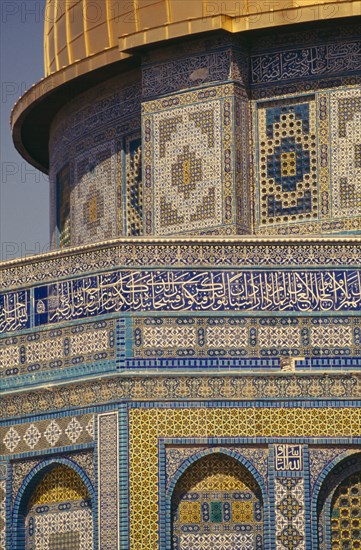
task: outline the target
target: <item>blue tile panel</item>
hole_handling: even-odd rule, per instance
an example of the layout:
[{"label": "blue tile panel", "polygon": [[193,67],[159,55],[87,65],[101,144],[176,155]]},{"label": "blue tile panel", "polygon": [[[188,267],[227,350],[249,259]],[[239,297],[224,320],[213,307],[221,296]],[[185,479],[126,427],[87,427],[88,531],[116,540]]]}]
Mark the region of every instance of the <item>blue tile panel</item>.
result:
[{"label": "blue tile panel", "polygon": [[352,40],[345,42],[335,43],[333,38],[331,43],[306,46],[280,48],[276,51],[269,51],[253,55],[251,59],[251,81],[253,85],[278,84],[282,82],[289,82],[302,78],[303,80],[308,79],[355,73],[359,71],[361,66],[361,45],[360,40]]},{"label": "blue tile panel", "polygon": [[147,311],[182,312],[193,311],[204,312],[208,311],[277,312],[298,312],[305,313],[331,311],[348,312],[361,310],[361,285],[360,270],[303,270],[283,271],[237,270],[231,271],[203,270],[165,271],[117,271],[40,286],[34,289],[35,314],[33,319],[29,320],[29,291],[5,294],[7,303],[17,304],[21,295],[21,304],[13,307],[20,319],[20,325],[14,321],[14,314],[6,307],[4,294],[2,298],[3,331],[12,331],[28,327],[30,322],[38,326],[118,312]]},{"label": "blue tile panel", "polygon": [[12,332],[30,327],[30,290],[18,290],[20,291],[1,293],[0,296],[0,333]]}]

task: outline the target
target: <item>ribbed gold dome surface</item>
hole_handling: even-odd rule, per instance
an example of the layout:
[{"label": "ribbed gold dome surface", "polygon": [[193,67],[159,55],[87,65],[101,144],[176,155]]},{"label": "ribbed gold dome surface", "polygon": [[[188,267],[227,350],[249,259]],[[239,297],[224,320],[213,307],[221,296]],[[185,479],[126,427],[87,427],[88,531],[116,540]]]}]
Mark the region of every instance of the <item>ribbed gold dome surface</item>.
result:
[{"label": "ribbed gold dome surface", "polygon": [[45,74],[48,75],[84,59],[94,57],[93,69],[125,56],[123,52],[129,48],[153,43],[170,38],[190,35],[220,28],[233,32],[261,28],[356,15],[360,15],[360,4],[359,0],[186,0],[47,0],[44,48]]}]

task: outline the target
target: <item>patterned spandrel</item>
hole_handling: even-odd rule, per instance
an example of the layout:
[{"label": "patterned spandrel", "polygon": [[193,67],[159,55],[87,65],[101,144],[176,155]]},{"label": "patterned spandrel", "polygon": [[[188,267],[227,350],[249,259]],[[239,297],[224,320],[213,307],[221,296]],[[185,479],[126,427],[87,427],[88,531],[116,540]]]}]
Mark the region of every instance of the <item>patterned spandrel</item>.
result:
[{"label": "patterned spandrel", "polygon": [[68,500],[73,501],[87,499],[89,498],[89,493],[84,483],[77,472],[68,466],[60,465],[55,467],[50,471],[46,473],[35,489],[31,497],[29,505],[30,507],[51,502],[56,503]]}]

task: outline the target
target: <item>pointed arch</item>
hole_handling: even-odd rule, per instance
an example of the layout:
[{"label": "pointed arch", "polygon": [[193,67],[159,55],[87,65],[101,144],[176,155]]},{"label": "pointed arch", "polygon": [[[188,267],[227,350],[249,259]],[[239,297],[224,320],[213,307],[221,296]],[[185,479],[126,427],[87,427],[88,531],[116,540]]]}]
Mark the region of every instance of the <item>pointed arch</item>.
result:
[{"label": "pointed arch", "polygon": [[[268,520],[269,514],[267,492],[263,478],[251,463],[238,452],[227,448],[218,447],[201,451],[188,458],[178,469],[169,486],[167,493],[167,548],[178,549],[185,547],[179,538],[199,540],[204,544],[210,543],[210,548],[216,548],[217,541],[228,544],[230,549],[237,548],[241,540],[247,540],[248,547],[254,540],[254,548],[265,548],[265,533],[268,529]],[[204,479],[194,487],[194,478],[199,476],[201,470],[204,474]],[[182,524],[182,519],[189,517],[192,521],[187,526]],[[187,537],[179,533],[188,531]]]},{"label": "pointed arch", "polygon": [[[69,534],[68,539],[86,538],[88,540],[93,539],[94,524],[95,496],[93,487],[89,478],[82,468],[74,460],[59,457],[45,460],[39,463],[25,478],[15,498],[13,512],[13,546],[18,550],[26,550],[26,522],[28,522],[30,532],[34,523],[34,518],[30,516],[37,511],[43,523],[48,527],[50,522],[54,524],[51,529],[47,529],[48,537],[53,538],[59,535],[56,528],[56,514],[66,516],[66,523]],[[58,490],[54,482],[65,474],[68,478],[67,494],[63,487]],[[76,532],[75,521],[79,523],[81,519],[85,519],[84,525],[86,524],[88,531],[86,535]],[[50,504],[44,501],[50,498],[54,501]],[[62,489],[66,500],[62,503]],[[46,537],[44,533],[44,549],[46,546]]]},{"label": "pointed arch", "polygon": [[[341,543],[343,536],[348,537],[345,533],[349,532],[352,538],[352,527],[351,522],[348,528],[345,523],[346,519],[341,523],[341,517],[344,513],[347,518],[352,518],[352,499],[348,498],[355,489],[360,493],[358,506],[360,517],[360,525],[356,528],[360,530],[355,534],[358,538],[361,531],[361,452],[356,452],[352,454],[344,453],[336,458],[327,466],[318,479],[316,484],[312,502],[313,524],[313,547],[322,550],[328,550],[331,546],[331,539],[338,537],[337,533],[342,531],[345,534],[340,536]],[[344,512],[340,511],[344,508]]]}]

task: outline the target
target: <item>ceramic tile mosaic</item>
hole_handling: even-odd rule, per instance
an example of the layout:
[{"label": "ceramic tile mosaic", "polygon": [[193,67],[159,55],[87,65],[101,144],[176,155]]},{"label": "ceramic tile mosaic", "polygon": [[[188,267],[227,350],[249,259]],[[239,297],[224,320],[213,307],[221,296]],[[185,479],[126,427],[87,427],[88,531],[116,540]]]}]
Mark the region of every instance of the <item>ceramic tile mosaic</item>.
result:
[{"label": "ceramic tile mosaic", "polygon": [[[12,496],[13,504],[17,497],[20,489],[22,488],[25,478],[30,474],[32,470],[42,465],[43,461],[43,457],[41,455],[36,458],[23,458],[12,461],[11,466],[11,482]],[[92,448],[88,450],[71,452],[61,454],[62,459],[66,458],[68,464],[78,466],[87,476],[93,487],[95,484],[94,459],[94,452]]]},{"label": "ceramic tile mosaic", "polygon": [[[109,402],[114,403],[124,399],[129,400],[146,401],[150,399],[162,401],[177,400],[185,402],[189,399],[213,399],[217,400],[224,399],[236,402],[258,399],[267,399],[274,400],[299,398],[332,400],[341,398],[354,400],[361,398],[361,375],[357,372],[355,360],[349,359],[349,365],[354,367],[350,373],[327,374],[326,378],[323,372],[323,364],[319,374],[308,372],[301,375],[293,373],[271,374],[255,376],[251,374],[231,375],[220,375],[216,373],[212,376],[204,374],[200,377],[196,375],[191,376],[182,374],[164,376],[154,375],[150,377],[140,376],[109,377],[93,381],[82,381],[81,385],[75,382],[67,385],[66,389],[58,387],[34,389],[21,395],[2,395],[0,399],[0,415],[3,419],[43,412],[53,411],[55,406],[58,410],[68,410],[70,406],[78,407]],[[258,361],[253,359],[249,367],[257,367]]]},{"label": "ceramic tile mosaic", "polygon": [[[307,314],[323,312],[355,312],[360,309],[361,297],[361,273],[360,269],[340,270],[291,270],[287,271],[265,270],[199,270],[182,270],[116,271],[39,286],[34,289],[34,310],[29,316],[25,314],[19,318],[19,328],[15,325],[12,312],[4,311],[4,332],[21,328],[30,320],[36,327],[112,313],[145,311],[150,312],[192,312],[229,311],[251,313],[255,311],[276,313],[291,312]],[[19,295],[15,292],[10,298],[15,301]]]},{"label": "ceramic tile mosaic", "polygon": [[[131,240],[94,245],[90,250],[70,250],[65,257],[60,257],[55,254],[47,254],[25,261],[5,262],[1,266],[0,288],[5,290],[61,279],[66,277],[99,272],[99,269],[114,269],[115,265],[137,268],[166,266],[183,267],[245,267],[254,266],[275,267],[358,266],[361,253],[359,240],[345,237],[341,240],[318,242],[301,240],[291,241],[280,238],[266,244],[254,238],[238,240],[202,237],[202,243],[197,239],[189,237],[186,242],[173,243],[164,241],[152,243]],[[0,317],[0,327],[3,321]],[[0,294],[0,304],[2,299]]]},{"label": "ceramic tile mosaic", "polygon": [[358,449],[358,453],[350,454],[340,461],[330,470],[321,487],[317,504],[318,533],[315,532],[315,543],[320,550],[326,550],[326,548],[330,548],[340,549],[345,548],[356,549],[360,544],[360,474],[361,470],[360,449]]},{"label": "ceramic tile mosaic", "polygon": [[74,178],[72,196],[71,214],[72,218],[72,245],[78,245],[116,237],[116,209],[117,205],[116,188],[116,181],[121,176],[117,174],[117,167],[118,163],[116,145],[114,139],[104,145],[93,148],[75,158]]},{"label": "ceramic tile mosaic", "polygon": [[[229,408],[150,408],[132,409],[129,414],[130,460],[129,466],[130,478],[130,539],[132,547],[144,548],[157,547],[158,541],[158,520],[157,507],[152,505],[158,496],[158,437],[172,437],[193,438],[242,436],[247,437],[297,437],[301,432],[304,437],[336,437],[360,435],[361,408],[285,408],[281,409]],[[300,526],[299,533],[293,536],[304,545],[304,501],[300,491],[303,495],[303,480],[291,478],[296,486],[289,489],[282,486],[286,498],[295,498],[298,503],[296,519]],[[286,526],[285,539],[279,531],[279,545],[291,535]],[[279,513],[287,515],[287,510],[282,508]],[[142,507],[137,506],[136,502],[142,502]]]},{"label": "ceramic tile mosaic", "polygon": [[[149,102],[143,103],[143,134],[145,191],[144,196],[144,221],[146,234],[168,235],[174,233],[187,233],[225,226],[224,231],[227,235],[227,226],[235,224],[233,139],[232,132],[234,113],[233,103],[236,92],[236,86],[217,86]],[[159,143],[159,147],[154,147],[154,143]]]},{"label": "ceramic tile mosaic", "polygon": [[6,541],[6,479],[4,480],[0,480],[0,549],[5,550],[6,546],[5,547]]},{"label": "ceramic tile mosaic", "polygon": [[299,97],[258,104],[257,118],[258,134],[257,138],[258,146],[258,164],[257,171],[260,175],[259,182],[259,224],[268,226],[276,223],[293,223],[303,220],[317,218],[318,214],[317,193],[317,161],[316,138],[316,109],[314,96]]},{"label": "ceramic tile mosaic", "polygon": [[11,338],[0,339],[0,377],[25,376],[32,382],[35,373],[56,372],[72,367],[115,358],[115,322],[110,320],[95,323],[83,324],[50,331],[33,332]]},{"label": "ceramic tile mosaic", "polygon": [[132,318],[133,340],[133,353],[135,358],[171,357],[273,357],[290,355],[299,357],[310,356],[317,357],[325,353],[335,356],[342,355],[360,355],[361,351],[359,321],[357,317],[266,317],[193,317],[158,317],[136,317]]},{"label": "ceramic tile mosaic", "polygon": [[166,55],[160,50],[148,54],[142,66],[142,94],[144,99],[150,99],[177,91],[202,86],[206,84],[231,80],[237,80],[241,81],[246,78],[241,70],[242,64],[238,58],[243,54],[243,65],[246,57],[241,47],[241,41],[238,41],[237,46],[233,43],[231,38],[225,38],[218,36],[210,40],[206,38],[202,40],[188,40],[186,44],[180,44],[176,47],[170,45]]},{"label": "ceramic tile mosaic", "polygon": [[[210,447],[205,447],[194,445],[190,447],[171,444],[166,444],[165,448],[166,458],[166,463],[165,467],[166,471],[166,485],[168,489],[177,471],[184,465],[189,463],[189,459],[193,456],[202,454],[202,453],[206,454]],[[234,445],[222,445],[222,449],[228,449],[233,452],[237,452],[239,456],[245,457],[252,466],[254,466],[258,472],[262,477],[265,484],[267,487],[268,457],[268,448],[260,446],[255,447],[245,446],[238,447]]]},{"label": "ceramic tile mosaic", "polygon": [[[359,544],[361,413],[360,242],[355,238],[320,239],[321,235],[361,231],[360,62],[359,20],[322,24],[245,34],[244,39],[221,31],[134,55],[140,68],[119,75],[71,99],[56,115],[50,131],[51,230],[62,248],[80,244],[81,248],[2,265],[0,279],[0,367],[5,390],[0,397],[0,451],[9,462],[0,464],[0,548],[24,547],[48,550],[132,549],[214,550],[342,548]],[[24,479],[45,467],[47,473],[25,488]],[[18,506],[20,515],[26,515],[25,529],[16,534]],[[317,238],[289,239],[289,235],[318,234]]]},{"label": "ceramic tile mosaic", "polygon": [[93,547],[93,522],[89,494],[82,480],[76,472],[67,466],[62,465],[54,468],[46,474],[36,487],[30,500],[25,521],[25,541],[26,548],[41,548],[45,550],[55,550],[59,548],[66,550],[88,550]]},{"label": "ceramic tile mosaic", "polygon": [[353,549],[360,545],[361,523],[361,471],[359,471],[344,480],[337,488],[333,497],[331,509],[331,544],[333,549],[337,550],[341,550],[348,547]]},{"label": "ceramic tile mosaic", "polygon": [[332,186],[332,201],[335,217],[349,216],[351,217],[360,216],[361,212],[361,100],[361,88],[356,89],[344,90],[331,94],[330,100],[331,138],[332,157],[331,162]]},{"label": "ceramic tile mosaic", "polygon": [[57,188],[57,196],[58,202],[57,209],[58,209],[57,213],[58,239],[60,248],[70,246],[71,242],[71,228],[70,209],[71,197],[70,182],[69,165],[67,165],[58,173],[56,182]]},{"label": "ceramic tile mosaic", "polygon": [[[311,95],[282,97],[266,102],[254,102],[255,125],[254,138],[258,148],[257,170],[259,174],[257,181],[259,192],[257,210],[259,233],[266,233],[266,228],[276,235],[295,235],[321,233],[325,234],[360,230],[358,191],[360,175],[359,159],[360,95],[360,87],[353,83],[353,86],[340,86],[340,90],[324,89]],[[298,103],[298,110],[304,105],[307,132],[301,131],[301,122],[296,113],[292,113]],[[272,113],[277,112],[277,107],[283,111],[279,122],[276,116],[270,128]]]},{"label": "ceramic tile mosaic", "polygon": [[235,459],[222,455],[213,454],[200,459],[190,466],[179,480],[173,493],[172,502],[172,540],[174,550],[185,550],[193,546],[209,549],[214,548],[215,543],[226,545],[230,549],[240,549],[247,543],[247,548],[261,549],[263,545],[263,512],[260,491],[255,481],[246,469],[239,464]]},{"label": "ceramic tile mosaic", "polygon": [[[61,245],[78,245],[112,238],[124,234],[125,214],[125,204],[123,198],[123,187],[129,179],[134,179],[128,165],[127,171],[128,176],[124,175],[123,157],[126,149],[126,136],[140,129],[140,85],[137,81],[138,76],[135,71],[126,86],[120,77],[113,78],[104,85],[100,85],[69,102],[58,114],[53,124],[50,139],[50,180],[51,224],[52,232],[55,233],[55,226],[59,224],[59,212],[65,213],[64,207],[59,207],[60,194],[56,192],[56,182],[63,174],[63,167],[67,166],[67,177],[71,190],[71,196],[66,209],[67,218],[71,221],[71,233],[68,229],[60,231]],[[53,239],[55,245],[55,235]]]},{"label": "ceramic tile mosaic", "polygon": [[142,171],[141,137],[137,136],[127,137],[125,140],[126,170],[125,185],[126,199],[125,216],[127,228],[125,234],[132,236],[142,235],[143,231],[143,196]]},{"label": "ceramic tile mosaic", "polygon": [[0,446],[1,454],[14,454],[28,452],[34,450],[42,450],[78,444],[88,443],[94,441],[94,415],[88,414],[86,415],[76,415],[67,417],[42,420],[31,422],[22,423],[0,427]]},{"label": "ceramic tile mosaic", "polygon": [[105,550],[112,550],[119,547],[119,461],[118,438],[118,412],[104,414],[98,415],[98,489],[99,493],[98,502],[99,539],[99,547]]},{"label": "ceramic tile mosaic", "polygon": [[305,525],[304,502],[304,480],[301,478],[292,478],[287,477],[275,479],[275,496],[276,516],[275,520],[276,530],[276,550],[293,549],[305,550]]},{"label": "ceramic tile mosaic", "polygon": [[[330,77],[342,74],[348,74],[359,71],[361,67],[360,40],[345,39],[337,41],[336,33],[331,33],[326,37],[330,43],[320,43],[320,36],[325,33],[320,29],[320,34],[315,31],[309,32],[301,37],[299,33],[289,34],[290,44],[273,52],[268,49],[263,53],[251,55],[251,81],[253,85],[264,84],[301,79],[305,80],[317,77]],[[292,45],[300,41],[304,42],[307,38],[315,42],[308,47]],[[261,48],[269,47],[266,41],[262,41]]]},{"label": "ceramic tile mosaic", "polygon": [[310,475],[311,489],[313,490],[316,482],[319,476],[324,469],[335,459],[339,457],[346,456],[352,452],[349,448],[345,447],[327,448],[323,447],[313,447],[309,446]]}]

